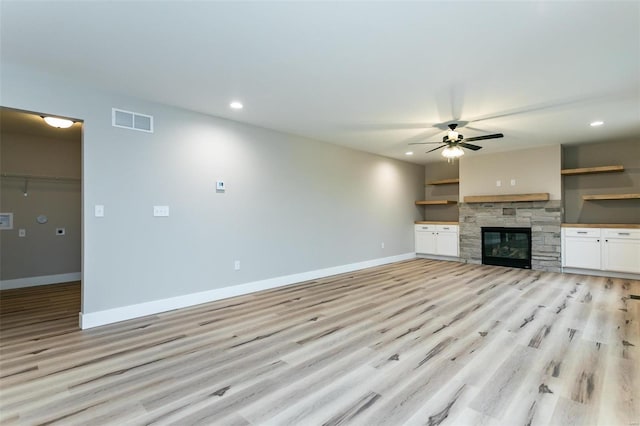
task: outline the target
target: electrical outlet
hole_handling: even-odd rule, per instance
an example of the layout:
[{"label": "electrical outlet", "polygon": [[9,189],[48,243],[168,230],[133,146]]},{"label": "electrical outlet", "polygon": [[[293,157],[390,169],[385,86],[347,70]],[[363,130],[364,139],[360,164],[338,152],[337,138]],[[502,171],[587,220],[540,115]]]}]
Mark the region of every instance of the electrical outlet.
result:
[{"label": "electrical outlet", "polygon": [[168,217],[169,215],[169,206],[154,206],[153,209],[153,216],[156,217]]},{"label": "electrical outlet", "polygon": [[501,187],[501,180],[497,180],[496,183],[496,187]]},{"label": "electrical outlet", "polygon": [[510,184],[511,186],[515,186],[516,185],[516,181],[515,179],[511,179]]},{"label": "electrical outlet", "polygon": [[64,236],[66,233],[66,232],[65,228],[56,228],[56,235],[60,236]]},{"label": "electrical outlet", "polygon": [[234,270],[240,270],[240,261],[238,260],[237,259],[234,263]]},{"label": "electrical outlet", "polygon": [[381,248],[384,249],[385,248],[385,244],[383,241],[381,244]]},{"label": "electrical outlet", "polygon": [[104,205],[95,205],[94,208],[94,213],[95,217],[104,217]]}]

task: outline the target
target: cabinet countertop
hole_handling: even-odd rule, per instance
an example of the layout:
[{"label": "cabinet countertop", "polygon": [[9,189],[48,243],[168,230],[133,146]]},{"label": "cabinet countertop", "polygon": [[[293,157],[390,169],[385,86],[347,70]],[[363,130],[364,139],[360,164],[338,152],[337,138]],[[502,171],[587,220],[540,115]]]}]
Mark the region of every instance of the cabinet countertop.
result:
[{"label": "cabinet countertop", "polygon": [[457,225],[460,223],[456,221],[416,221],[413,223],[420,225]]},{"label": "cabinet countertop", "polygon": [[640,224],[582,224],[566,223],[562,223],[561,227],[568,228],[617,228],[636,229],[640,229]]}]

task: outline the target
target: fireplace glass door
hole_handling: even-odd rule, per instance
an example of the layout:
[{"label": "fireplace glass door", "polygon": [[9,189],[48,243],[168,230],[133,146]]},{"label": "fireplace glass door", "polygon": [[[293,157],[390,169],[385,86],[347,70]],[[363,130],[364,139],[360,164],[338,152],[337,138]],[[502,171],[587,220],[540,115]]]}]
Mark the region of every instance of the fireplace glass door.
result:
[{"label": "fireplace glass door", "polygon": [[531,268],[531,228],[482,227],[482,263],[489,265],[508,266],[529,269]]}]

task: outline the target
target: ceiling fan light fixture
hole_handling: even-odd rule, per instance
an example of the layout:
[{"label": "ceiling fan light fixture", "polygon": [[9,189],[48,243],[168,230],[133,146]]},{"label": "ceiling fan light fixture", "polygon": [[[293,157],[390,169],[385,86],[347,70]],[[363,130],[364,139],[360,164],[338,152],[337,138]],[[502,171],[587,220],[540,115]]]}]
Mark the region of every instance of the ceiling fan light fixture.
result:
[{"label": "ceiling fan light fixture", "polygon": [[448,159],[453,159],[458,158],[464,155],[464,152],[461,147],[457,146],[447,146],[442,152],[442,156]]},{"label": "ceiling fan light fixture", "polygon": [[60,128],[67,128],[71,127],[74,123],[74,122],[70,120],[57,117],[48,116],[44,116],[46,117],[43,117],[44,121],[49,125],[53,127]]}]

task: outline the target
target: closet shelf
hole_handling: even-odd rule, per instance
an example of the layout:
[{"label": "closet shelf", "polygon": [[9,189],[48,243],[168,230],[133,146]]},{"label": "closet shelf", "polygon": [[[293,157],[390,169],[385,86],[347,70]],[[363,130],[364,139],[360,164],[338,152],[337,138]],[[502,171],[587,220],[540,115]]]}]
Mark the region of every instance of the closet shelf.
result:
[{"label": "closet shelf", "polygon": [[54,176],[32,175],[27,174],[23,174],[1,173],[0,177],[5,178],[12,178],[32,180],[41,180],[64,181],[81,181],[81,178],[72,177]]},{"label": "closet shelf", "polygon": [[561,170],[561,175],[577,175],[588,174],[603,173],[620,172],[624,171],[624,167],[621,165],[613,165],[611,166],[607,166],[591,167],[583,168],[565,169]]}]

